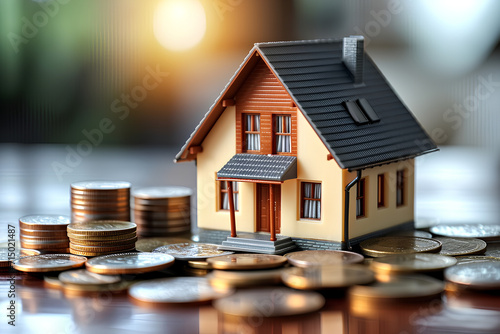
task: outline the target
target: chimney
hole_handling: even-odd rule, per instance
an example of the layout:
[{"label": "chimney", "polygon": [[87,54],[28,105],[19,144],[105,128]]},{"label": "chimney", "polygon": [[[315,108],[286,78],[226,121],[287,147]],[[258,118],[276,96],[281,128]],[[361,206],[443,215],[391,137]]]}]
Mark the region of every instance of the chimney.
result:
[{"label": "chimney", "polygon": [[361,84],[363,81],[363,69],[364,47],[364,36],[350,36],[348,37],[344,37],[343,42],[343,57],[342,59],[347,68],[350,70],[353,76],[355,84]]}]

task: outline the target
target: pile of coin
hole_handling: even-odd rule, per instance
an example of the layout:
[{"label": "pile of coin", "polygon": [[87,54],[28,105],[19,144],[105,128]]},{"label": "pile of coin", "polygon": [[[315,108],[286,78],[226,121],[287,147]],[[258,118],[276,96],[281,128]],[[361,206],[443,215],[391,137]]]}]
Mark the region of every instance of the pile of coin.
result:
[{"label": "pile of coin", "polygon": [[19,218],[20,232],[20,242],[22,248],[39,250],[44,252],[57,253],[68,253],[69,240],[65,230],[70,222],[70,218],[68,216],[56,215],[29,215]]},{"label": "pile of coin", "polygon": [[81,222],[99,220],[111,220],[130,221],[130,191],[131,183],[122,181],[84,181],[71,184],[71,209],[73,222]]},{"label": "pile of coin", "polygon": [[92,221],[90,222],[75,222],[68,225],[67,230],[69,241],[70,253],[78,255],[91,256],[96,256],[133,251],[135,250],[135,242],[137,241],[136,230],[136,226],[134,223],[121,221]]},{"label": "pile of coin", "polygon": [[170,236],[170,235],[190,232],[191,226],[190,205],[192,190],[185,187],[150,187],[140,189],[133,192],[134,202],[134,221],[138,227],[138,235],[141,237],[164,236]]}]

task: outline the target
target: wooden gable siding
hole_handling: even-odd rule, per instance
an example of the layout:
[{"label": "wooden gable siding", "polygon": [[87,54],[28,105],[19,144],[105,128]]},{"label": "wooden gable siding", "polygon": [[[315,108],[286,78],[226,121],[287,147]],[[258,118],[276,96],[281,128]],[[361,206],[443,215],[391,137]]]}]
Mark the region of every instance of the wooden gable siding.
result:
[{"label": "wooden gable siding", "polygon": [[253,113],[257,113],[261,115],[261,154],[273,154],[273,114],[291,114],[291,153],[285,155],[296,155],[297,149],[297,127],[296,108],[288,93],[264,62],[261,60],[255,67],[238,92],[235,97],[236,105],[236,146],[237,153],[243,153],[243,114]]}]

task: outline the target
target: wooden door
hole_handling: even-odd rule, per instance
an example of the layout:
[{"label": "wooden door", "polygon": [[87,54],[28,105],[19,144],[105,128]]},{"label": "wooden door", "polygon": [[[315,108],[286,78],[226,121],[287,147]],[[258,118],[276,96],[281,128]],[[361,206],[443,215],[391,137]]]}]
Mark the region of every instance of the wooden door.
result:
[{"label": "wooden door", "polygon": [[273,187],[274,199],[274,205],[275,229],[276,233],[280,233],[281,200],[281,184],[275,184],[272,185],[268,184],[263,184],[257,183],[257,198],[256,217],[257,221],[256,224],[256,228],[257,232],[270,232],[270,207],[269,186]]}]

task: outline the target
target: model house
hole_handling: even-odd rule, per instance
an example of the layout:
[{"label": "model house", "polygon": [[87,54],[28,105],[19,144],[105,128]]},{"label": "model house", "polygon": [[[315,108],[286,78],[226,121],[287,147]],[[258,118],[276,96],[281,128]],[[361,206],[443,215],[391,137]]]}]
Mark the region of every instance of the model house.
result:
[{"label": "model house", "polygon": [[364,50],[364,37],[352,36],[339,40],[320,40],[256,44],[176,157],[176,162],[197,160],[197,205],[200,234],[226,236],[231,234],[224,244],[227,249],[237,249],[238,239],[247,251],[260,240],[266,240],[281,252],[292,247],[290,240],[298,241],[302,248],[316,248],[306,240],[337,244],[346,248],[367,238],[399,229],[413,228],[414,190],[414,157],[438,149],[402,102]]}]

